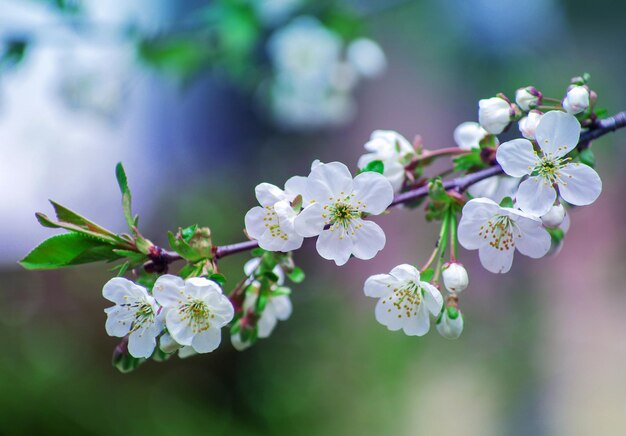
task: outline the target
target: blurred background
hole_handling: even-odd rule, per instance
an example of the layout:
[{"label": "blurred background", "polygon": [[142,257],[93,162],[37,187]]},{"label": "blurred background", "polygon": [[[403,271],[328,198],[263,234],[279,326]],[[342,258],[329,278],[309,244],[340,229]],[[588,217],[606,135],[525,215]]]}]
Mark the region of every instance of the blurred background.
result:
[{"label": "blurred background", "polygon": [[[468,435],[623,435],[626,430],[626,299],[623,264],[626,253],[623,198],[626,136],[623,131],[598,140],[595,149],[605,190],[594,206],[573,211],[571,228],[560,255],[535,261],[518,256],[510,274],[494,276],[481,268],[475,252],[460,253],[470,273],[470,286],[461,296],[466,331],[458,341],[445,340],[434,331],[420,339],[387,330],[373,319],[375,300],[364,297],[361,284],[371,273],[386,272],[399,263],[423,264],[435,242],[436,225],[424,222],[420,211],[398,210],[378,220],[386,230],[388,245],[372,262],[352,260],[341,269],[319,257],[310,245],[294,255],[308,279],[293,288],[294,313],[288,322],[280,323],[270,338],[241,353],[234,350],[225,334],[222,347],[212,354],[163,363],[149,362],[130,375],[121,375],[109,362],[116,340],[105,335],[101,287],[110,276],[103,264],[48,272],[25,272],[15,263],[52,232],[37,225],[34,211],[50,212],[49,197],[118,232],[125,229],[114,173],[115,162],[124,161],[144,235],[166,247],[166,231],[195,223],[211,226],[217,245],[242,240],[243,214],[255,203],[254,186],[262,180],[280,185],[293,174],[306,174],[313,159],[340,160],[353,168],[372,129],[395,129],[410,139],[420,133],[427,148],[451,146],[454,126],[477,118],[477,100],[531,84],[552,97],[563,96],[570,77],[589,72],[601,106],[613,113],[626,109],[625,3],[607,1],[491,0],[316,0],[106,0],[0,0],[0,366],[0,434],[127,434]],[[221,265],[231,287],[239,278],[246,253],[224,259]]]}]

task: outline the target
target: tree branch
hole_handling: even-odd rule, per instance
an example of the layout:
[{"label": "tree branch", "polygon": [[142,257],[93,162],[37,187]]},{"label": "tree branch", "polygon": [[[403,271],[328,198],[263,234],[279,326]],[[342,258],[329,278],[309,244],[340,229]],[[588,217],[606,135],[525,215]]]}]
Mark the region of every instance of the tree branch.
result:
[{"label": "tree branch", "polygon": [[[587,148],[591,141],[626,126],[626,110],[610,117],[594,122],[586,131],[581,134],[578,146],[579,149]],[[504,173],[502,169],[496,162],[493,166],[464,176],[445,181],[443,185],[446,190],[454,189],[460,192],[464,191],[470,186],[484,179]],[[256,239],[228,245],[215,247],[215,259],[257,248],[258,244]],[[178,253],[160,249],[159,254],[144,264],[145,270],[159,270],[158,266],[167,265],[182,258]],[[396,195],[389,208],[422,198],[428,195],[428,187],[427,185]],[[427,157],[438,156],[436,152]]]}]

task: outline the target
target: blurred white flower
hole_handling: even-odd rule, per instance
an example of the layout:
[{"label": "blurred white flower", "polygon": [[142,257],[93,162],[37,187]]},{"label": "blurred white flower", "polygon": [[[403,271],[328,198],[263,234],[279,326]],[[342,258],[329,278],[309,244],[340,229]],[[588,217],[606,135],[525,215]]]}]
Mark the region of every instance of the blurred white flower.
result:
[{"label": "blurred white flower", "polygon": [[360,38],[351,42],[347,49],[347,59],[361,76],[368,78],[372,78],[380,76],[386,69],[387,63],[385,55],[382,49],[378,43],[368,38]]},{"label": "blurred white flower", "polygon": [[439,316],[443,303],[443,299],[438,289],[430,283],[420,280],[420,272],[413,266],[405,264],[394,267],[389,274],[379,274],[368,277],[364,285],[364,292],[366,296],[379,299],[375,309],[376,320],[390,330],[394,331],[402,329],[405,334],[412,336],[422,336],[430,330],[430,315]]},{"label": "blurred white flower", "polygon": [[572,115],[558,111],[551,111],[542,116],[535,132],[535,138],[542,152],[538,153],[534,150],[532,143],[526,139],[517,139],[501,144],[497,151],[497,159],[506,174],[516,177],[531,176],[520,184],[516,197],[517,204],[522,210],[537,216],[547,214],[557,198],[556,186],[561,197],[570,204],[581,206],[593,203],[601,193],[602,183],[597,173],[589,166],[579,163],[573,163],[565,156],[578,145],[581,126],[577,119]]},{"label": "blurred white flower", "polygon": [[[453,136],[454,140],[458,147],[464,150],[476,149],[480,148],[480,141],[490,134],[478,123],[474,122],[463,122],[454,129]],[[497,137],[496,139],[496,145],[497,143]]]},{"label": "blurred white flower", "polygon": [[492,134],[500,134],[509,124],[513,115],[514,115],[513,110],[509,102],[499,97],[494,97],[487,99],[483,99],[479,101],[479,123],[486,131]]},{"label": "blurred white flower", "polygon": [[468,201],[462,211],[462,217],[458,227],[458,240],[463,247],[469,250],[479,250],[479,258],[484,268],[493,273],[507,273],[510,269],[516,248],[524,255],[534,258],[541,258],[549,251],[551,244],[550,236],[543,226],[539,218],[516,209],[500,207],[497,203],[485,198],[478,198]]},{"label": "blurred white flower", "polygon": [[316,245],[318,253],[325,259],[334,260],[337,265],[344,265],[352,255],[360,259],[368,260],[374,257],[385,245],[385,235],[382,229],[374,222],[362,219],[363,213],[378,215],[385,211],[393,199],[393,188],[387,179],[379,173],[365,172],[358,175],[353,179],[347,167],[338,161],[326,164],[321,164],[313,168],[307,179],[307,200],[304,208],[295,220],[295,228],[297,233],[305,237],[319,236]]},{"label": "blurred white flower", "polygon": [[191,347],[196,353],[206,353],[215,350],[221,342],[221,328],[230,322],[234,315],[234,309],[228,298],[223,295],[221,287],[216,283],[205,278],[196,277],[185,280],[177,276],[167,274],[158,278],[153,288],[153,296],[162,307],[165,312],[166,325],[170,335],[178,344]]},{"label": "blurred white flower", "polygon": [[582,112],[587,109],[590,103],[590,95],[588,89],[584,86],[575,86],[570,87],[562,103],[564,109],[569,113],[574,115]]},{"label": "blurred white flower", "polygon": [[543,115],[543,113],[537,110],[531,110],[528,115],[524,117],[518,122],[518,126],[520,131],[524,137],[530,140],[535,140],[535,132],[538,124],[540,120]]},{"label": "blurred white flower", "polygon": [[151,356],[156,345],[156,338],[163,329],[162,319],[159,315],[159,307],[153,297],[149,295],[144,287],[137,285],[131,281],[121,277],[114,277],[103,286],[103,297],[116,304],[104,310],[107,315],[105,327],[107,332],[110,336],[121,337],[128,335],[128,351],[134,358],[147,358]]},{"label": "blurred white flower", "polygon": [[384,166],[384,170],[383,174],[391,184],[396,193],[401,190],[405,177],[405,167],[416,154],[415,150],[411,144],[400,134],[394,131],[386,130],[376,130],[371,134],[370,139],[363,147],[370,153],[362,155],[358,161],[358,168],[363,169],[372,161],[379,160],[383,162]]}]

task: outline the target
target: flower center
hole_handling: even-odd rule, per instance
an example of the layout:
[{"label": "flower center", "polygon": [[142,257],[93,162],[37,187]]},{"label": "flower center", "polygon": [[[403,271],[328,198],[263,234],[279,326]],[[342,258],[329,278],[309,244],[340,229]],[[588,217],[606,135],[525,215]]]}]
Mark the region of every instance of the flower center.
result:
[{"label": "flower center", "polygon": [[[422,299],[421,289],[418,283],[411,281],[407,281],[400,286],[394,289],[387,297],[382,300],[382,305],[389,304],[391,306],[387,308],[387,312],[391,313],[394,307],[398,312],[397,318],[416,316],[418,308],[421,303]],[[387,287],[391,287],[391,285],[387,285]]]},{"label": "flower center", "polygon": [[140,330],[144,325],[148,324],[152,324],[156,315],[153,307],[148,302],[142,301],[138,301],[134,303],[128,303],[127,305],[135,309],[134,317],[130,331],[130,333]]},{"label": "flower center", "polygon": [[265,223],[265,227],[269,230],[272,237],[275,238],[279,238],[286,241],[288,239],[288,235],[280,228],[280,223],[276,212],[272,206],[265,206],[266,214],[263,220]]},{"label": "flower center", "polygon": [[479,235],[489,242],[492,247],[501,251],[513,249],[515,248],[515,243],[514,232],[518,231],[518,237],[522,237],[515,222],[508,217],[503,215],[499,215],[492,218],[480,227]]},{"label": "flower center", "polygon": [[179,314],[181,314],[181,321],[188,321],[189,324],[194,334],[210,329],[210,319],[215,318],[215,316],[204,301],[197,299],[193,299],[179,307]]},{"label": "flower center", "polygon": [[329,204],[324,205],[322,216],[325,220],[325,225],[330,227],[331,232],[340,229],[340,234],[339,238],[342,239],[347,234],[354,235],[356,231],[362,227],[361,219],[363,210],[366,206],[363,202],[359,201],[355,202],[353,196],[344,194],[342,191],[339,198],[329,197]]},{"label": "flower center", "polygon": [[567,184],[562,180],[560,170],[572,159],[568,157],[553,157],[551,153],[546,153],[540,160],[538,164],[531,170],[535,173],[546,180],[549,185],[553,185],[556,183]]}]

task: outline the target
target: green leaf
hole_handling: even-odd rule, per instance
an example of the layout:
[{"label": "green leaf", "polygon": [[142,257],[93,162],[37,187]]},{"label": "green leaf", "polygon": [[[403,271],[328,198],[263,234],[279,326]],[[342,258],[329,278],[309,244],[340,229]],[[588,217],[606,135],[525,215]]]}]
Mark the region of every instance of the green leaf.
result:
[{"label": "green leaf", "polygon": [[218,273],[214,273],[209,276],[208,279],[213,281],[220,285],[222,288],[226,282],[226,279],[224,275]]},{"label": "green leaf", "polygon": [[265,250],[259,247],[256,248],[252,250],[251,251],[251,255],[254,257],[259,257],[263,256],[266,252]]},{"label": "green leaf", "polygon": [[113,251],[114,247],[100,240],[75,232],[65,234],[57,235],[44,241],[19,262],[25,269],[54,269],[68,266],[100,261],[107,261],[116,260],[121,257]]},{"label": "green leaf", "polygon": [[141,41],[138,46],[137,51],[139,58],[149,66],[183,83],[188,81],[202,69],[206,67],[214,52],[210,42],[204,40],[178,36],[171,36],[167,37],[162,37],[148,38]]},{"label": "green leaf", "polygon": [[595,155],[594,153],[590,148],[586,148],[579,153],[579,156],[580,162],[586,165],[591,167],[595,167],[596,161]]},{"label": "green leaf", "polygon": [[471,170],[476,170],[488,167],[483,161],[481,157],[480,149],[472,149],[469,153],[458,156],[453,159],[455,171],[463,172]]},{"label": "green leaf", "polygon": [[0,70],[13,68],[19,65],[24,59],[28,50],[29,44],[27,40],[20,38],[14,38],[5,42],[5,46],[0,55]]},{"label": "green leaf", "polygon": [[130,190],[128,186],[127,177],[125,171],[121,162],[116,165],[116,176],[120,190],[122,194],[122,204],[125,218],[129,229],[134,232],[135,226],[135,221],[131,209],[131,194]]},{"label": "green leaf", "polygon": [[274,283],[276,283],[279,281],[279,277],[273,272],[271,271],[266,271],[261,274],[270,281]]},{"label": "green leaf", "polygon": [[384,170],[384,163],[380,160],[375,160],[370,162],[360,171],[363,172],[369,172],[367,171],[376,172],[380,174],[383,174]]},{"label": "green leaf", "polygon": [[189,242],[194,235],[195,232],[197,228],[197,224],[191,226],[189,226],[181,230],[180,232],[184,241]]},{"label": "green leaf", "polygon": [[271,297],[275,297],[285,295],[290,295],[292,291],[291,290],[290,288],[283,286],[281,286],[274,289],[270,292]]},{"label": "green leaf", "polygon": [[431,268],[427,268],[427,269],[420,273],[420,281],[430,282],[433,278],[434,274],[434,270]]},{"label": "green leaf", "polygon": [[305,274],[303,270],[299,267],[295,266],[292,271],[289,273],[287,275],[291,281],[295,283],[299,283],[303,282],[305,278]]},{"label": "green leaf", "polygon": [[171,248],[179,254],[184,258],[192,262],[196,262],[202,259],[202,256],[181,237],[178,237],[170,231],[168,234],[168,240]]},{"label": "green leaf", "polygon": [[509,198],[508,196],[502,199],[499,205],[504,208],[513,208],[513,201],[510,196]]}]

